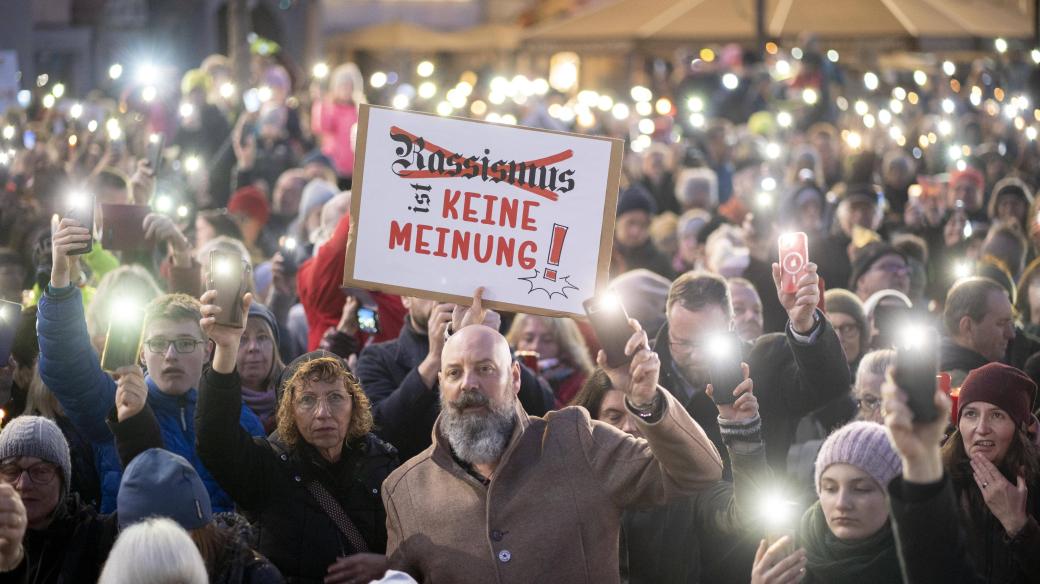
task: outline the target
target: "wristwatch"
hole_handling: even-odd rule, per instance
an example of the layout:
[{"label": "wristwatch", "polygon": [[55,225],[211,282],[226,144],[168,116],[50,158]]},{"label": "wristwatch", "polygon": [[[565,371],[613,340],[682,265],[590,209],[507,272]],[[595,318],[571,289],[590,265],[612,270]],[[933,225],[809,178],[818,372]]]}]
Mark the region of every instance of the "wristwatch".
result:
[{"label": "wristwatch", "polygon": [[648,419],[653,417],[659,412],[660,398],[661,400],[659,393],[655,393],[654,397],[649,404],[634,404],[628,397],[624,398],[627,404],[640,419]]}]

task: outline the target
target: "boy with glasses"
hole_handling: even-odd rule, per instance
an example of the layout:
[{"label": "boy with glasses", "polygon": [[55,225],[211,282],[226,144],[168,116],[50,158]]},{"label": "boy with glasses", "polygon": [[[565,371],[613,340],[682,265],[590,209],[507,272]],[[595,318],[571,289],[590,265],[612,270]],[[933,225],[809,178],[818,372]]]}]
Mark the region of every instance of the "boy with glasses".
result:
[{"label": "boy with glasses", "polygon": [[[53,236],[53,263],[51,280],[39,304],[38,329],[40,348],[39,370],[42,380],[55,395],[77,429],[95,445],[102,488],[101,512],[113,512],[122,472],[105,418],[115,396],[116,382],[101,369],[98,356],[90,344],[79,289],[70,283],[71,263],[67,253],[89,239],[88,231],[69,219],[63,219]],[[195,451],[194,409],[197,397],[197,385],[210,352],[206,339],[199,326],[200,301],[183,294],[170,294],[156,298],[145,308],[143,345],[141,353],[147,375],[148,402],[158,419],[166,449],[190,461],[206,485],[216,512],[233,510],[233,502],[203,466]],[[243,405],[239,422],[252,436],[263,436],[263,428],[255,415]]]}]

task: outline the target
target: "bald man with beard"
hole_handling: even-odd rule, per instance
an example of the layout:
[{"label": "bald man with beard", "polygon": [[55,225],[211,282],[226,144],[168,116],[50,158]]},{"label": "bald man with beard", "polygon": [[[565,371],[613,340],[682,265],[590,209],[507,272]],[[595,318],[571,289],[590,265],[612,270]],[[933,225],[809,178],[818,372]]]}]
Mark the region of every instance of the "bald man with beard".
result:
[{"label": "bald man with beard", "polygon": [[[614,387],[624,389],[628,411],[645,440],[633,437],[605,423],[592,420],[584,408],[570,407],[539,417],[526,415],[519,405],[520,370],[502,334],[478,323],[459,330],[445,342],[439,372],[441,412],[433,431],[433,444],[390,475],[383,486],[389,537],[387,552],[391,568],[409,573],[420,582],[485,583],[576,582],[619,583],[617,563],[620,516],[625,507],[658,505],[710,485],[722,477],[722,462],[713,444],[680,404],[657,385],[660,363],[636,321],[628,320],[633,333],[625,349],[632,362],[607,371]],[[606,357],[600,352],[598,361],[603,368]]]}]

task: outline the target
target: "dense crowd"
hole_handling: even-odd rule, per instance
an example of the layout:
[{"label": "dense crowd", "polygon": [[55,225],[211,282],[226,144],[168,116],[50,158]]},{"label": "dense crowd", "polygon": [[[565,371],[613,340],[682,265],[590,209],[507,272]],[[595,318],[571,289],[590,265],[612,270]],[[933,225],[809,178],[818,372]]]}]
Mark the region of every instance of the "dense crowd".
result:
[{"label": "dense crowd", "polygon": [[[371,74],[369,97],[376,103],[627,139],[627,148],[616,212],[609,287],[629,314],[625,363],[611,364],[587,320],[489,311],[478,288],[469,306],[343,287],[359,105],[366,102],[365,77],[350,63],[304,75],[275,50],[252,55],[251,89],[235,88],[228,59],[215,54],[187,73],[158,69],[103,92],[72,98],[46,78],[4,115],[0,153],[0,299],[21,305],[0,315],[14,340],[0,377],[0,582],[346,583],[350,582],[903,583],[1026,583],[1040,581],[1040,420],[1034,414],[1040,359],[1040,151],[1037,145],[1040,55],[1007,52],[919,71],[859,71],[809,37],[788,51],[770,43],[763,58],[731,46],[681,56],[619,91],[555,90],[546,80],[464,73],[441,104],[394,74]],[[937,343],[939,377],[932,420],[922,419],[895,370],[911,323],[924,343]],[[743,380],[727,401],[712,386],[712,335],[723,330],[739,335]],[[791,231],[806,233],[809,264],[791,287],[782,285],[777,241]],[[144,327],[136,365],[104,366],[106,345],[127,318]],[[230,302],[213,285],[220,253],[241,259],[244,285]]]}]

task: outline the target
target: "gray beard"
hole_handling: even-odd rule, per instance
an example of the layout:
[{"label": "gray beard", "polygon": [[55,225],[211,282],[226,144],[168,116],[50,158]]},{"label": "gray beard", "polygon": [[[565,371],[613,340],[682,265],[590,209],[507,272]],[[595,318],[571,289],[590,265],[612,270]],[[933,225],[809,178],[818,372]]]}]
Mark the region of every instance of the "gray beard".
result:
[{"label": "gray beard", "polygon": [[[456,456],[469,464],[490,464],[499,460],[507,445],[516,423],[514,404],[515,398],[499,407],[490,404],[486,397],[476,392],[466,392],[453,403],[442,401],[440,428]],[[488,412],[476,412],[466,413],[461,410],[471,405],[484,405],[489,407]]]}]

